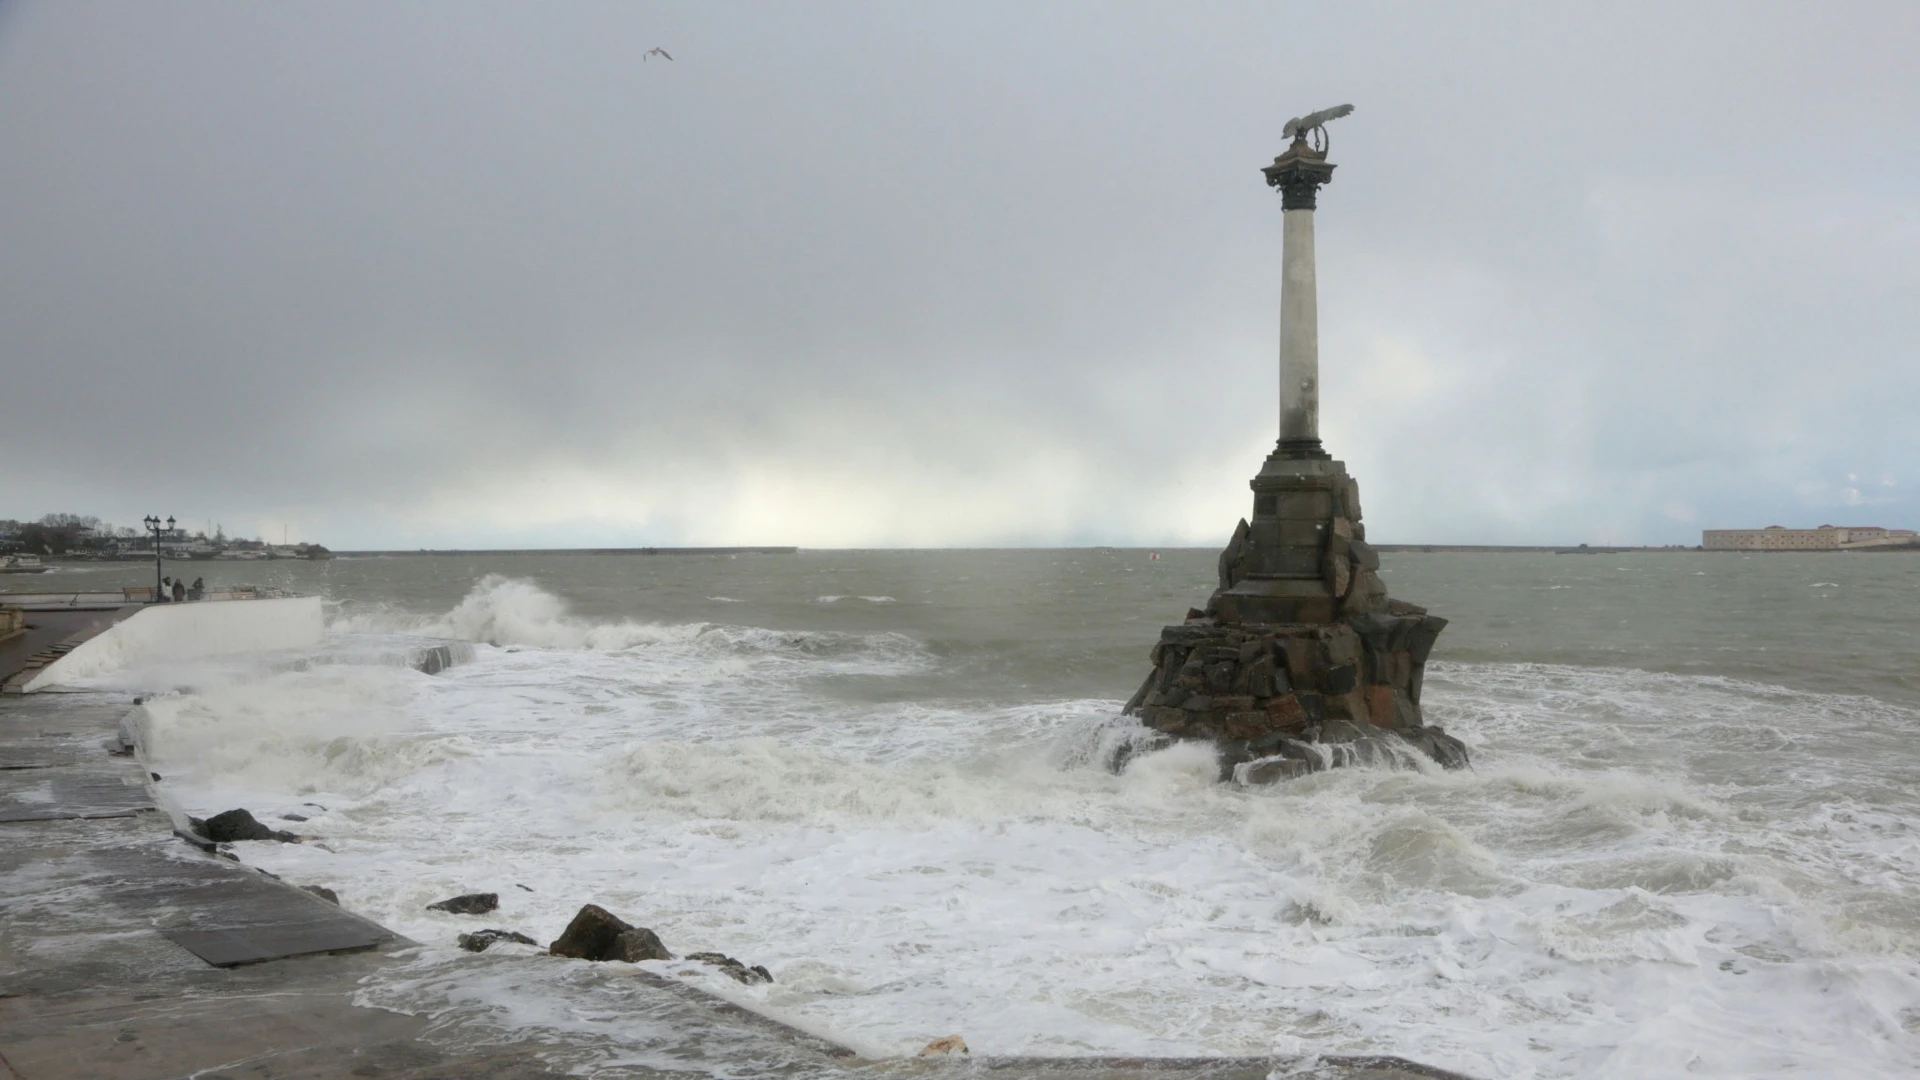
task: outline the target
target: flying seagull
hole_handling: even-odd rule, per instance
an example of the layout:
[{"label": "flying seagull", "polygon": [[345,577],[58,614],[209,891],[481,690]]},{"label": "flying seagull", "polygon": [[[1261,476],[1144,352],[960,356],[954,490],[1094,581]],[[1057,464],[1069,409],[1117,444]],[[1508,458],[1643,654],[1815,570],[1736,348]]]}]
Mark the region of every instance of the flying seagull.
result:
[{"label": "flying seagull", "polygon": [[672,56],[666,52],[663,48],[656,47],[643,54],[643,62],[647,61],[654,55],[659,55],[669,61],[673,60]]},{"label": "flying seagull", "polygon": [[1289,120],[1283,129],[1283,137],[1291,138],[1299,134],[1313,130],[1329,121],[1343,117],[1353,112],[1355,108],[1350,104],[1343,104]]}]

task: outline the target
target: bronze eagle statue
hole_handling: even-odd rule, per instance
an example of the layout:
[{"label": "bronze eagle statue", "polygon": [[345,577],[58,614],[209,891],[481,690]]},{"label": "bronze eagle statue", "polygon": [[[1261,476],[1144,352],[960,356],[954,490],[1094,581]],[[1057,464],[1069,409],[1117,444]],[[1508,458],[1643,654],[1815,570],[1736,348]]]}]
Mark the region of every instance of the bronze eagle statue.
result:
[{"label": "bronze eagle statue", "polygon": [[1329,121],[1349,115],[1355,110],[1352,104],[1342,104],[1288,120],[1283,130],[1283,136],[1290,139],[1298,136],[1302,136],[1322,126]]}]

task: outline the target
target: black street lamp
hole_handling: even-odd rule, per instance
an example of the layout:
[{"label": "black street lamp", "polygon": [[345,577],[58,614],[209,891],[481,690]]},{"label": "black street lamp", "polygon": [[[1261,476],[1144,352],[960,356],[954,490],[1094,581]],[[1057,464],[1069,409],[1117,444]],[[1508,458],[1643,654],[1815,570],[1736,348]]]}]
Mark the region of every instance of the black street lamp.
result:
[{"label": "black street lamp", "polygon": [[[162,577],[162,561],[161,540],[163,523],[156,516],[149,515],[142,520],[152,536],[155,559],[156,585],[155,603],[167,600]],[[172,531],[176,520],[170,516],[164,523],[166,531]]]}]

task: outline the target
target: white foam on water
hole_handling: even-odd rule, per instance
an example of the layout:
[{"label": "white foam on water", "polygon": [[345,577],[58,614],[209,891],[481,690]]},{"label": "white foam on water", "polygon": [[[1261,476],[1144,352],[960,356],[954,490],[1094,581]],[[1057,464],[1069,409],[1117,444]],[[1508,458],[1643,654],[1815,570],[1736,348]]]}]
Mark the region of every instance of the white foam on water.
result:
[{"label": "white foam on water", "polygon": [[[851,704],[823,694],[818,675],[911,675],[937,662],[906,637],[581,621],[531,584],[490,577],[446,616],[379,625],[476,641],[473,663],[430,677],[399,667],[337,663],[258,673],[156,702],[152,747],[171,792],[197,814],[246,805],[265,822],[324,838],[324,845],[241,844],[242,857],[296,883],[335,887],[345,904],[426,945],[410,965],[372,980],[364,995],[385,1007],[433,1011],[455,997],[483,1001],[503,1028],[597,1032],[613,1060],[652,1061],[663,1036],[609,967],[532,956],[468,957],[452,947],[458,932],[500,925],[548,942],[589,901],[657,931],[676,953],[713,949],[774,970],[778,982],[749,989],[685,963],[654,964],[878,1053],[910,1053],[932,1037],[961,1031],[977,1054],[1395,1053],[1485,1077],[1897,1077],[1920,1061],[1920,780],[1897,752],[1920,729],[1913,712],[1868,699],[1814,695],[1733,680],[1539,665],[1431,665],[1426,690],[1430,715],[1476,749],[1474,772],[1337,770],[1264,790],[1219,786],[1209,747],[1185,743],[1138,758],[1118,777],[1098,768],[1095,745],[1116,737],[1115,702]],[[502,910],[479,919],[426,912],[425,904],[470,890],[498,892]],[[334,652],[378,647],[366,622],[334,639]]]},{"label": "white foam on water", "polygon": [[387,609],[335,612],[327,625],[335,633],[408,634],[501,646],[618,651],[698,636],[705,624],[669,625],[629,621],[596,622],[571,616],[562,600],[532,582],[496,574],[483,577],[457,606],[442,615],[425,617]]}]

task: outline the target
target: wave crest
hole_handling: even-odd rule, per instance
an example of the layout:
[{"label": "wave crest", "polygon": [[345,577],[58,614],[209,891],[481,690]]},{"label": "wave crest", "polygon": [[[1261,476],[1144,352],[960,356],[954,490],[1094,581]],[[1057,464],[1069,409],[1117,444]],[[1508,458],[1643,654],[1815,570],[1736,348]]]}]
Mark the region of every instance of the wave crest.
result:
[{"label": "wave crest", "polygon": [[335,613],[328,628],[337,633],[372,634],[409,634],[492,645],[613,652],[656,644],[693,640],[709,628],[707,623],[669,624],[631,621],[597,622],[573,615],[566,601],[529,580],[491,573],[477,580],[465,597],[449,611],[437,616],[418,616],[385,608]]},{"label": "wave crest", "polygon": [[383,607],[334,612],[327,626],[334,634],[416,636],[508,647],[616,652],[661,645],[686,645],[733,655],[827,662],[837,672],[895,673],[919,669],[929,662],[924,645],[904,634],[793,630],[699,622],[674,624],[625,620],[604,623],[573,615],[566,601],[533,581],[491,574],[479,579],[454,607],[441,615],[423,616]]},{"label": "wave crest", "polygon": [[491,573],[478,581],[466,597],[448,613],[422,629],[422,633],[501,646],[517,645],[532,647],[616,651],[665,642],[689,640],[706,628],[704,623],[673,625],[628,621],[597,623],[572,616],[565,601],[532,582]]}]

